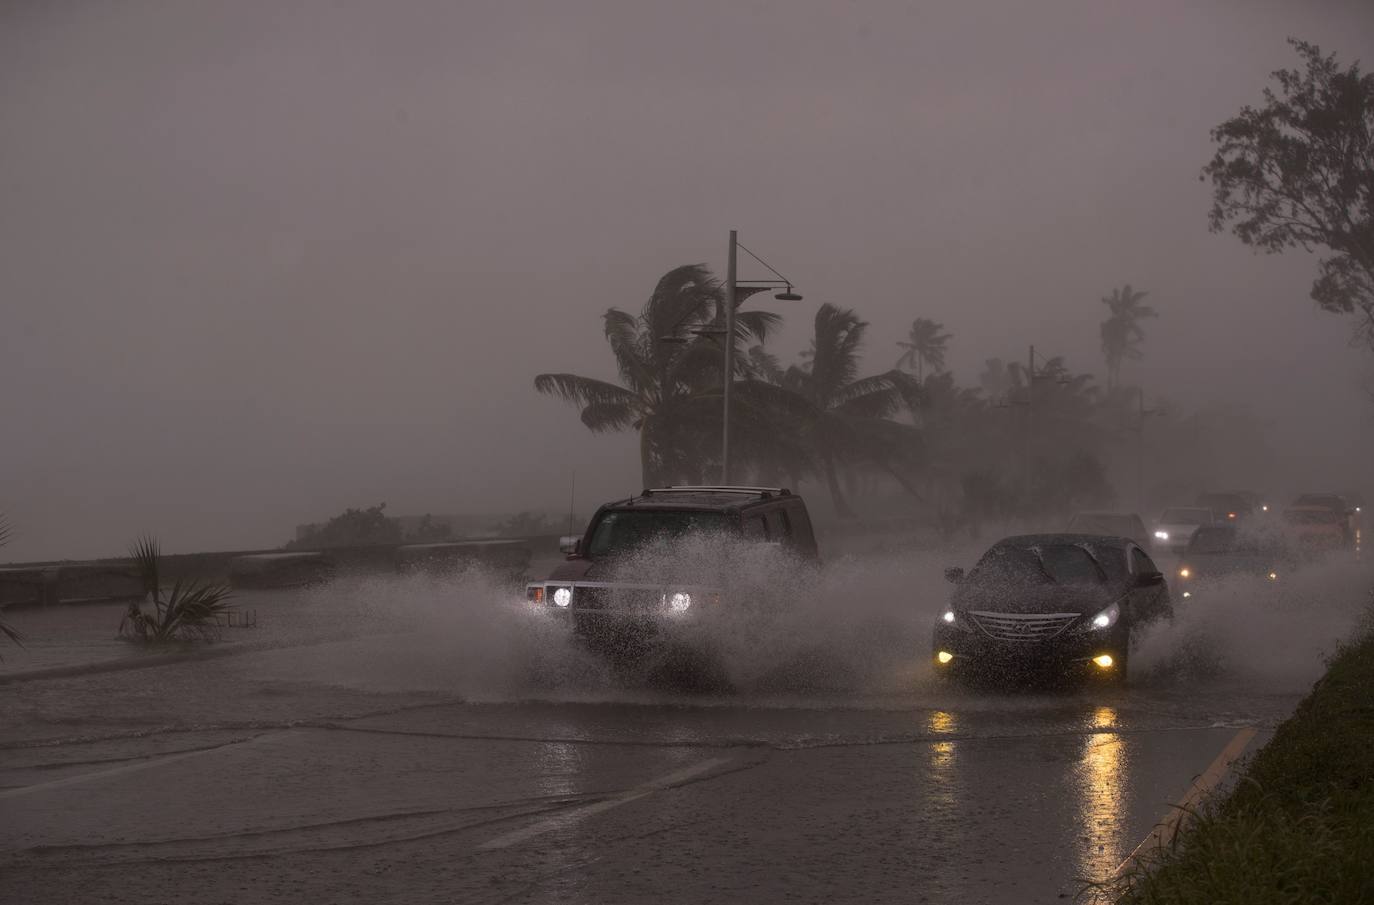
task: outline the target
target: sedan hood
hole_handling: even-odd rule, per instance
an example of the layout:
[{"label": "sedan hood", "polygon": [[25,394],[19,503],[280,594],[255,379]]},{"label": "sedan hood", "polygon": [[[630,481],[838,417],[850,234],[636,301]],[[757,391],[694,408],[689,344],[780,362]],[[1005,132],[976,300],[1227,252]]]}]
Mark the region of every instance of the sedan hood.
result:
[{"label": "sedan hood", "polygon": [[965,585],[956,590],[952,600],[953,609],[964,611],[983,611],[1026,614],[1035,613],[1075,613],[1092,616],[1123,596],[1121,589],[1109,583],[1069,585],[1047,584],[997,587]]}]

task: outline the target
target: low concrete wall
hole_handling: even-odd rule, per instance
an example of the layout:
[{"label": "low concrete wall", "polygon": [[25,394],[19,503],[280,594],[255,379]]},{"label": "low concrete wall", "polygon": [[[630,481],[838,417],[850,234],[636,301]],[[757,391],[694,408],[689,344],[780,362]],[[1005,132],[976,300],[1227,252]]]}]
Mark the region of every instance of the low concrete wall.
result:
[{"label": "low concrete wall", "polygon": [[0,568],[0,607],[20,605],[44,605],[68,602],[127,600],[140,599],[144,594],[143,586],[136,572],[126,565],[95,563],[75,563],[41,567],[18,567]]}]

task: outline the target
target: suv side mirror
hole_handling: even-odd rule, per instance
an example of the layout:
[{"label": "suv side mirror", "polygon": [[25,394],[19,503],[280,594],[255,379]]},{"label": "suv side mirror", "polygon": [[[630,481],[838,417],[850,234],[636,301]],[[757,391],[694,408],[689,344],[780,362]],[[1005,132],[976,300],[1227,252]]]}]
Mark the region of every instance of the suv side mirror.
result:
[{"label": "suv side mirror", "polygon": [[577,555],[580,551],[581,537],[576,535],[560,536],[559,546],[560,552],[570,555]]},{"label": "suv side mirror", "polygon": [[944,575],[946,580],[952,583],[959,583],[965,578],[965,570],[960,567],[952,567],[944,569]]},{"label": "suv side mirror", "polygon": [[1165,578],[1164,573],[1157,571],[1139,573],[1136,577],[1136,585],[1139,587],[1156,587],[1165,584]]}]

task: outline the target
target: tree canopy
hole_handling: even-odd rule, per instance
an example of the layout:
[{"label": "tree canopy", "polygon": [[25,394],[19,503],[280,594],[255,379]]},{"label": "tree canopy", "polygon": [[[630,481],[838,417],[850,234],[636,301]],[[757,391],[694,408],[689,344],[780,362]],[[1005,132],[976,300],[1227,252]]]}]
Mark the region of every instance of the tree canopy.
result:
[{"label": "tree canopy", "polygon": [[1374,75],[1361,74],[1357,63],[1344,69],[1312,43],[1289,39],[1303,62],[1303,69],[1281,69],[1271,74],[1276,86],[1264,88],[1262,106],[1248,106],[1210,132],[1217,149],[1201,176],[1212,181],[1213,199],[1208,221],[1213,232],[1229,227],[1242,242],[1268,254],[1296,248],[1323,253],[1310,296],[1326,311],[1357,315],[1357,335],[1374,348]]}]

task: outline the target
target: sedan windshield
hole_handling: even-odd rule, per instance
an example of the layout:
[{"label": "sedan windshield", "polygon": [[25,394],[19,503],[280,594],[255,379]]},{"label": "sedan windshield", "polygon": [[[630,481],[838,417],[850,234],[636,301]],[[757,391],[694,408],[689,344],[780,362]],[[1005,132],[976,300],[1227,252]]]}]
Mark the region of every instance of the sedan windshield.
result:
[{"label": "sedan windshield", "polygon": [[727,514],[718,512],[629,510],[604,513],[594,530],[586,554],[593,559],[611,557],[629,554],[653,543],[672,542],[689,535],[702,535],[727,532],[732,525]]},{"label": "sedan windshield", "polygon": [[969,580],[977,584],[988,585],[1102,582],[1106,576],[1091,555],[1084,548],[1069,544],[1053,544],[1041,546],[998,546],[989,550],[970,573]]}]

